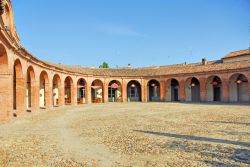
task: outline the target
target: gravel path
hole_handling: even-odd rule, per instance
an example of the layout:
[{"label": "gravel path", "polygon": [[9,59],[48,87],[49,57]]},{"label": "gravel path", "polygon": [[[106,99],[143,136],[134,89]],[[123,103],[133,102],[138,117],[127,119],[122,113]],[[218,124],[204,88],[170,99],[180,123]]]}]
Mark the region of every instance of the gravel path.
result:
[{"label": "gravel path", "polygon": [[15,119],[12,123],[6,124],[0,124],[0,166],[95,166],[175,166],[250,166],[250,106],[245,105],[227,105],[160,103],[132,103],[122,104],[118,103],[116,104],[105,104],[87,105],[71,107],[69,106],[62,108],[49,111],[43,111],[35,113],[28,113],[24,117]]}]

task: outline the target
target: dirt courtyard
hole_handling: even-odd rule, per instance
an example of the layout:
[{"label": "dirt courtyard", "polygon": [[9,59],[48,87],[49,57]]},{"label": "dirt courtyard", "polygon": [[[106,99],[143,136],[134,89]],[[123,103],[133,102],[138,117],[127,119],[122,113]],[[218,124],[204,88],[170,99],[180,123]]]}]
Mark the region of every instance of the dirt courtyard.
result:
[{"label": "dirt courtyard", "polygon": [[37,166],[102,166],[168,166],[250,166],[250,105],[194,104],[168,103],[127,103],[123,104],[119,103],[110,104],[97,104],[77,106],[72,106],[34,113],[27,113],[24,117],[16,118],[12,123],[4,124],[0,124],[0,166],[20,166],[24,167]]}]

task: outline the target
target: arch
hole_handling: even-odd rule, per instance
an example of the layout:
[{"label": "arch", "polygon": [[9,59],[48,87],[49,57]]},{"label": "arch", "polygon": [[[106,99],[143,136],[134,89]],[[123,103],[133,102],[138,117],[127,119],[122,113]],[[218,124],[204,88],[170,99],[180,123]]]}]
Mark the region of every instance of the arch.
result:
[{"label": "arch", "polygon": [[0,73],[4,73],[8,71],[8,58],[6,50],[3,45],[0,45]]},{"label": "arch", "polygon": [[128,101],[135,102],[141,101],[141,85],[138,81],[134,80],[130,80],[132,81],[128,82],[127,87],[127,97]]},{"label": "arch", "polygon": [[26,88],[26,94],[27,110],[29,111],[33,111],[31,110],[35,108],[34,107],[36,103],[36,99],[35,95],[36,91],[35,86],[35,74],[34,70],[32,66],[29,66],[27,70]]},{"label": "arch", "polygon": [[93,81],[91,85],[91,92],[92,102],[95,103],[102,103],[104,102],[103,97],[104,99],[103,90],[103,84],[101,80],[97,79]]},{"label": "arch", "polygon": [[121,84],[120,82],[116,80],[113,80],[109,82],[108,89],[108,94],[109,102],[122,102],[122,89]]},{"label": "arch", "polygon": [[195,77],[191,77],[187,79],[185,83],[185,95],[186,101],[199,102],[200,100],[200,84],[199,80]]},{"label": "arch", "polygon": [[18,59],[16,59],[14,63],[14,67],[13,84],[13,110],[17,112],[13,114],[15,116],[19,113],[23,112],[25,109],[25,82],[23,74],[21,61]]},{"label": "arch", "polygon": [[73,90],[74,88],[73,83],[73,79],[69,76],[68,75],[65,79],[64,84],[64,92],[65,104],[68,105],[72,104],[74,90]]},{"label": "arch", "polygon": [[2,119],[6,119],[8,116],[8,111],[12,110],[13,108],[12,92],[13,86],[13,79],[11,75],[5,75],[7,74],[11,73],[10,72],[9,68],[8,55],[5,48],[1,43],[0,46],[0,76],[1,80],[0,85],[0,104],[3,104],[1,105],[0,114],[0,122]]},{"label": "arch", "polygon": [[207,101],[217,101],[217,102],[221,101],[222,97],[221,98],[222,92],[222,79],[221,81],[220,77],[216,76],[211,76],[207,78],[206,83],[206,97]]},{"label": "arch", "polygon": [[49,84],[48,73],[46,71],[42,71],[40,74],[40,82],[39,97],[39,104],[40,108],[45,109],[48,104],[50,97],[48,97],[49,89]]},{"label": "arch", "polygon": [[229,98],[230,102],[248,102],[250,100],[248,86],[248,82],[249,82],[246,76],[240,73],[235,73],[237,74],[233,74],[229,79]]},{"label": "arch", "polygon": [[86,90],[87,92],[86,85],[86,80],[82,78],[80,78],[77,83],[77,102],[78,104],[82,104],[86,103]]},{"label": "arch", "polygon": [[148,94],[147,92],[148,98],[147,96],[149,102],[150,101],[160,101],[160,85],[159,81],[152,79],[154,80],[150,80],[147,85],[147,90]]},{"label": "arch", "polygon": [[177,79],[173,78],[169,79],[168,78],[166,85],[166,100],[169,101],[179,101],[179,81]]},{"label": "arch", "polygon": [[62,94],[60,93],[61,91],[61,79],[59,75],[57,74],[56,73],[53,77],[53,81],[52,92],[53,92],[52,96],[53,106],[55,107],[60,105],[61,102],[62,101],[58,100],[62,98]]}]

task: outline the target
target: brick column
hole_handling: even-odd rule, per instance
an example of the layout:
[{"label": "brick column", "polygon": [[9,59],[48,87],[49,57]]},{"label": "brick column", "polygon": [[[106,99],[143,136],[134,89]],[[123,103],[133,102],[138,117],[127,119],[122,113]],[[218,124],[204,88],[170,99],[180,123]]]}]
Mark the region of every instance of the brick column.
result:
[{"label": "brick column", "polygon": [[39,103],[39,94],[40,82],[38,81],[32,81],[31,86],[31,110],[32,112],[36,112],[39,111],[40,108]]},{"label": "brick column", "polygon": [[8,73],[3,73],[1,70],[0,73],[0,81],[1,79],[0,86],[0,102],[1,106],[0,113],[0,122],[3,121],[10,121],[12,119],[13,109],[13,77],[12,75]]},{"label": "brick column", "polygon": [[85,81],[87,82],[86,86],[86,100],[87,104],[91,104],[92,103],[91,90],[91,83],[92,83],[89,79]]},{"label": "brick column", "polygon": [[74,86],[72,83],[71,88],[71,96],[72,100],[71,98],[72,102],[71,100],[71,105],[77,105],[77,86]]},{"label": "brick column", "polygon": [[121,85],[122,83],[122,100],[123,102],[127,102],[127,82],[124,80],[123,79]]},{"label": "brick column", "polygon": [[53,104],[52,106],[52,98],[53,100],[52,95],[52,85],[48,82],[49,83],[45,83],[45,97],[46,105],[46,109],[48,109],[52,108]]},{"label": "brick column", "polygon": [[229,83],[227,79],[222,79],[222,87],[221,85],[222,90],[221,95],[222,93],[222,100],[221,98],[222,102],[228,102],[229,100]]},{"label": "brick column", "polygon": [[206,85],[205,81],[206,83],[206,78],[205,77],[201,77],[200,79],[199,77],[200,87],[200,98],[201,102],[205,102],[206,100]]},{"label": "brick column", "polygon": [[184,79],[181,79],[179,82],[180,96],[180,101],[185,101],[185,83]]},{"label": "brick column", "polygon": [[163,80],[161,81],[160,82],[160,99],[162,102],[166,101],[166,82],[167,81]]},{"label": "brick column", "polygon": [[147,84],[146,80],[143,79],[141,83],[141,96],[142,102],[147,102]]},{"label": "brick column", "polygon": [[16,80],[16,111],[17,115],[23,115],[26,111],[26,82],[24,78],[22,77],[17,77]]},{"label": "brick column", "polygon": [[58,97],[59,95],[58,100],[59,106],[64,106],[65,105],[64,94],[64,82],[60,81],[60,83],[58,85]]},{"label": "brick column", "polygon": [[103,86],[103,94],[104,98],[103,96],[104,103],[107,103],[108,101],[108,86],[109,82],[108,84],[107,80],[105,80]]}]

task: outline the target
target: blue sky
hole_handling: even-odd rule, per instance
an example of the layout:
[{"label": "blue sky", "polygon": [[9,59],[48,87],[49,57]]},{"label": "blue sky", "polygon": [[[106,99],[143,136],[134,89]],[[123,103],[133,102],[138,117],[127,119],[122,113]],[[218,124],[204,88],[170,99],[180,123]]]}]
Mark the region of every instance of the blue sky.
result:
[{"label": "blue sky", "polygon": [[250,22],[250,0],[136,0],[76,0],[72,1],[64,0],[50,0],[30,1],[11,0],[14,10],[16,27],[21,39],[21,44],[35,56],[43,60],[70,65],[98,66],[104,61],[108,62],[110,66],[114,67],[118,66],[121,67],[131,63],[133,67],[140,67],[144,66],[176,64],[185,62],[189,63],[201,61],[204,56],[209,60],[219,59],[229,52],[248,48],[250,40],[250,34],[249,30]]}]

